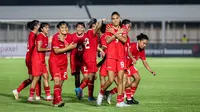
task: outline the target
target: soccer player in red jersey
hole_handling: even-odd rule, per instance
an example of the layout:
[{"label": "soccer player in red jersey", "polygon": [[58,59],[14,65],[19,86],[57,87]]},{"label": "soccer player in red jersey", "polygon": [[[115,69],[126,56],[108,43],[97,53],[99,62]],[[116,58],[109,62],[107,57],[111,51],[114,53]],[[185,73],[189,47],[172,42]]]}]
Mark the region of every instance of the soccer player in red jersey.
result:
[{"label": "soccer player in red jersey", "polygon": [[[97,65],[96,59],[97,55],[98,41],[98,36],[97,34],[99,29],[101,28],[102,24],[105,20],[105,19],[100,20],[102,21],[96,22],[98,21],[94,18],[92,18],[88,24],[89,28],[89,30],[87,32],[87,37],[84,38],[84,44],[83,61],[84,65],[87,69],[88,70],[88,74],[83,81],[83,82],[80,86],[80,88],[77,88],[75,89],[76,93],[80,93],[78,94],[81,95],[83,89],[87,86],[88,86],[88,101],[93,101],[96,99],[93,96],[94,85],[95,75],[98,70]],[[81,96],[79,96],[80,99]]]},{"label": "soccer player in red jersey", "polygon": [[62,86],[65,79],[66,81],[68,77],[67,70],[68,62],[67,55],[67,51],[68,51],[75,48],[77,44],[71,43],[70,45],[68,42],[69,39],[71,39],[71,35],[69,34],[68,33],[68,23],[62,21],[57,24],[58,32],[53,37],[52,42],[52,46],[51,44],[52,49],[50,54],[49,63],[50,72],[54,81],[54,94],[53,105],[56,106],[60,107],[64,106],[64,102],[62,100],[62,94],[61,96]]},{"label": "soccer player in red jersey", "polygon": [[[125,32],[128,34],[129,30],[130,31],[132,24],[130,20],[126,19],[125,18],[122,22],[122,27],[121,31],[122,33]],[[125,65],[127,68],[128,56],[128,49],[130,45],[130,39],[127,35],[127,40],[124,46],[125,52]],[[111,103],[112,94],[113,96],[116,92],[117,94],[117,87],[113,88],[109,93],[110,94],[106,94],[107,96],[107,101],[110,105]],[[124,92],[126,88],[127,78],[126,71],[125,73],[123,83],[123,92]],[[124,100],[122,96],[123,102]]]},{"label": "soccer player in red jersey", "polygon": [[[32,80],[32,66],[31,59],[33,51],[35,46],[35,42],[37,35],[38,30],[40,26],[40,22],[38,20],[34,20],[32,21],[27,23],[27,27],[31,30],[29,34],[27,46],[26,61],[25,59],[26,65],[28,69],[29,78],[23,81],[17,89],[13,90],[13,92],[15,99],[18,99],[19,98],[19,94],[21,90],[22,90],[30,84],[31,84]],[[39,88],[36,89],[39,90]],[[38,91],[35,92],[38,93]],[[37,87],[39,87],[38,85]]]},{"label": "soccer player in red jersey", "polygon": [[[75,76],[75,84],[76,88],[80,87],[80,71],[81,71],[83,75],[84,73],[84,77],[88,75],[86,75],[87,73],[87,69],[84,65],[83,67],[83,60],[84,44],[83,44],[85,37],[86,39],[87,35],[85,32],[85,24],[82,22],[78,22],[76,25],[76,32],[72,34],[71,39],[68,43],[69,43],[69,44],[73,42],[73,43],[77,43],[77,47],[70,52],[70,60],[71,74]],[[77,96],[78,98],[78,95]]]},{"label": "soccer player in red jersey", "polygon": [[117,100],[117,104],[116,106],[118,107],[129,106],[122,101],[123,93],[123,84],[124,70],[126,69],[125,64],[125,51],[124,44],[126,43],[127,39],[127,35],[124,31],[124,33],[119,33],[117,32],[121,30],[120,21],[120,17],[119,13],[115,12],[113,12],[111,16],[112,20],[112,24],[109,24],[108,31],[106,35],[106,41],[108,44],[108,48],[106,63],[107,61],[108,78],[109,78],[106,82],[104,86],[100,91],[97,101],[97,105],[101,105],[103,99],[103,95],[108,87],[111,85],[115,78],[115,72],[117,72],[118,84],[118,91]]},{"label": "soccer player in red jersey", "polygon": [[[146,50],[144,50],[148,43],[148,39],[147,35],[141,33],[141,34],[137,36],[137,42],[134,42],[130,44],[130,49],[129,49],[131,54],[128,56],[130,57],[128,65],[129,69],[128,67],[128,86],[130,86],[129,90],[130,88],[131,94],[127,94],[127,103],[130,104],[138,104],[139,102],[135,100],[134,100],[133,96],[137,88],[141,78],[140,77],[139,73],[135,66],[137,60],[140,59],[142,60],[143,64],[149,72],[151,72],[155,77],[156,73],[152,71],[152,70],[149,66],[146,60],[145,51]],[[133,76],[134,80],[132,83],[131,79]]]},{"label": "soccer player in red jersey", "polygon": [[48,35],[47,37],[49,30],[49,24],[47,23],[41,23],[39,30],[40,34],[38,34],[38,35],[35,42],[36,43],[32,56],[32,70],[33,80],[31,84],[30,91],[30,95],[28,99],[29,101],[33,101],[34,100],[33,98],[35,90],[36,84],[41,76],[43,76],[44,85],[44,89],[46,93],[47,98],[45,99],[48,100],[52,100],[51,93],[50,95],[50,90],[48,78],[48,72],[46,67],[45,58],[45,53],[50,51],[52,49],[48,48],[47,49],[48,43]]}]

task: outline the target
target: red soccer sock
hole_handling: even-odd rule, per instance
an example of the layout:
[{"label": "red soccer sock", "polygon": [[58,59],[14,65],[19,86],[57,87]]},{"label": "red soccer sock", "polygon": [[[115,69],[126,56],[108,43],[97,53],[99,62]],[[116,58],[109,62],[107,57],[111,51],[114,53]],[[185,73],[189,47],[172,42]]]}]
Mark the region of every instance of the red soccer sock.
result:
[{"label": "red soccer sock", "polygon": [[117,95],[117,103],[121,103],[122,101],[122,95]]},{"label": "red soccer sock", "polygon": [[88,80],[88,95],[89,97],[93,97],[94,84],[94,80]]},{"label": "red soccer sock", "polygon": [[61,91],[61,86],[59,85],[54,85],[54,97],[53,104],[56,104],[60,102],[61,100],[62,102]]},{"label": "red soccer sock", "polygon": [[17,89],[17,91],[18,93],[30,84],[31,84],[32,80],[28,79],[26,80],[24,80]]},{"label": "red soccer sock", "polygon": [[34,97],[35,88],[30,88],[30,93],[29,97]]},{"label": "red soccer sock", "polygon": [[36,84],[36,89],[35,87],[36,95],[37,96],[41,96],[41,80],[39,80]]},{"label": "red soccer sock", "polygon": [[133,97],[137,88],[138,87],[131,87],[131,97]]},{"label": "red soccer sock", "polygon": [[48,86],[49,87],[44,87],[44,88],[46,95],[46,96],[50,96],[51,95],[50,92],[50,87]]},{"label": "red soccer sock", "polygon": [[113,95],[117,93],[117,87],[116,87],[114,88],[110,91],[110,94]]},{"label": "red soccer sock", "polygon": [[131,100],[132,99],[131,96],[131,88],[128,88],[124,91],[126,91],[127,100]]},{"label": "red soccer sock", "polygon": [[124,93],[122,93],[122,103],[124,100]]},{"label": "red soccer sock", "polygon": [[81,89],[83,90],[88,84],[89,80],[87,79],[86,78],[80,86]]}]

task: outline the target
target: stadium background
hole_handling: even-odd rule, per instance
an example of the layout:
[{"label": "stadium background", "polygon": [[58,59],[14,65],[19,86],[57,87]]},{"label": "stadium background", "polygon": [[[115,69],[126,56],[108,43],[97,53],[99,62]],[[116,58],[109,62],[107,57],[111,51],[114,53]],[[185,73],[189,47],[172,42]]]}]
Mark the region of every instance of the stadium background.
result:
[{"label": "stadium background", "polygon": [[[158,0],[83,0],[79,1],[59,0],[5,0],[0,2],[0,90],[0,112],[35,112],[53,112],[57,111],[61,112],[66,111],[81,112],[79,111],[92,112],[94,111],[99,112],[131,112],[129,111],[141,112],[199,112],[200,97],[199,78],[200,71],[199,67],[200,61],[199,57],[200,55],[200,17],[199,13],[200,9],[200,0],[166,0],[164,1]],[[90,16],[98,19],[105,18],[110,19],[110,14],[114,11],[118,11],[121,15],[122,19],[130,19],[133,24],[131,32],[129,34],[132,42],[136,40],[135,36],[140,33],[144,33],[148,35],[150,39],[146,52],[148,56],[147,60],[153,70],[158,74],[154,78],[144,67],[140,61],[137,63],[137,67],[140,72],[142,79],[138,90],[135,97],[140,101],[140,105],[135,105],[127,108],[119,109],[115,108],[115,97],[113,97],[113,103],[110,107],[104,102],[102,107],[96,107],[94,102],[87,102],[87,88],[84,93],[86,97],[81,101],[76,100],[74,90],[74,78],[69,75],[69,79],[65,84],[63,90],[63,96],[66,106],[61,109],[51,107],[51,103],[43,101],[31,103],[27,101],[29,90],[28,86],[20,95],[20,100],[15,101],[11,92],[15,88],[21,83],[21,81],[27,78],[27,70],[25,66],[24,59],[7,59],[7,57],[24,57],[26,52],[26,44],[29,30],[26,27],[26,22],[35,19],[48,22],[51,24],[50,36],[56,32],[56,26],[57,22],[63,20],[69,22],[69,31],[74,33],[76,22],[81,21],[87,23]],[[99,89],[99,79],[95,83],[95,96],[97,96]],[[185,34],[188,39],[188,42],[182,42],[182,38]],[[51,88],[53,88],[53,82],[51,82]],[[177,58],[166,58],[171,57],[179,57]],[[163,58],[156,58],[158,57],[165,57]]]}]

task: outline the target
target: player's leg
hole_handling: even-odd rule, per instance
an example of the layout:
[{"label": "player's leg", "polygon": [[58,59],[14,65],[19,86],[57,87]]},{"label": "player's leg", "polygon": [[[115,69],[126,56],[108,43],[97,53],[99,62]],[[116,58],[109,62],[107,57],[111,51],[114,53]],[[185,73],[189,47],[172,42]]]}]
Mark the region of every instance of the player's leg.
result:
[{"label": "player's leg", "polygon": [[132,76],[131,75],[127,75],[127,82],[125,91],[126,93],[126,98],[127,104],[133,104],[133,101],[131,95],[131,88],[132,80]]},{"label": "player's leg", "polygon": [[134,103],[135,104],[139,104],[139,102],[134,99],[134,95],[136,91],[138,86],[141,79],[140,74],[139,76],[139,72],[135,73],[134,75],[132,75],[134,79],[133,83],[131,85],[131,93],[132,99]]},{"label": "player's leg", "polygon": [[41,77],[40,75],[40,80],[39,78],[37,85],[36,83],[36,88],[35,89],[36,95],[35,100],[41,100]]},{"label": "player's leg", "polygon": [[38,81],[40,77],[41,76],[34,76],[31,84],[30,90],[30,94],[28,100],[29,101],[33,101],[34,99],[35,88]]},{"label": "player's leg", "polygon": [[88,76],[88,101],[92,101],[96,100],[93,95],[94,89],[94,85],[95,77],[96,73],[89,73]]},{"label": "player's leg", "polygon": [[[117,93],[117,88],[118,82],[118,78],[115,72],[115,77],[114,81],[116,85],[116,87],[115,87],[109,91],[106,92],[107,100],[108,104],[111,104],[111,100],[113,95]],[[108,92],[108,93],[107,94],[107,92]]]},{"label": "player's leg", "polygon": [[61,90],[62,92],[61,84],[62,86],[61,81],[60,75],[61,74],[57,73],[55,74],[54,75],[54,79],[53,77],[54,81],[54,92],[53,105],[57,107],[61,107],[64,106],[65,103],[62,101]]},{"label": "player's leg", "polygon": [[50,93],[49,79],[49,76],[47,72],[45,73],[43,73],[43,82],[44,88],[46,95],[46,99],[47,101],[51,101],[52,99],[52,97]]}]

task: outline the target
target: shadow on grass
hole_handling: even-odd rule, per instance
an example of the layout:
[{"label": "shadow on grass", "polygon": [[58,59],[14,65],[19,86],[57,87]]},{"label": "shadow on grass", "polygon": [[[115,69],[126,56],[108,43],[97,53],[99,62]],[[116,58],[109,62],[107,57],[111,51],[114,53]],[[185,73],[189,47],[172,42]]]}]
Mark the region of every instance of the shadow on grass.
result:
[{"label": "shadow on grass", "polygon": [[[79,100],[79,98],[78,100],[75,94],[63,93],[62,96],[63,96],[63,100],[67,103],[73,103],[82,104],[92,107],[98,107],[96,103],[96,99],[95,101],[88,101],[88,97],[86,94],[83,99]],[[107,101],[103,101],[103,105],[100,107],[105,106],[109,106],[109,104],[107,104]],[[113,103],[115,102],[114,100]]]},{"label": "shadow on grass", "polygon": [[52,106],[52,102],[48,102],[43,100],[44,101],[40,100],[42,101],[37,101],[29,102],[27,99],[29,98],[24,96],[19,96],[21,97],[17,100],[16,101],[12,93],[11,94],[9,93],[0,93],[0,97],[1,96],[7,97],[12,99],[18,103],[23,103],[33,105],[31,104],[38,105],[51,106]]}]

